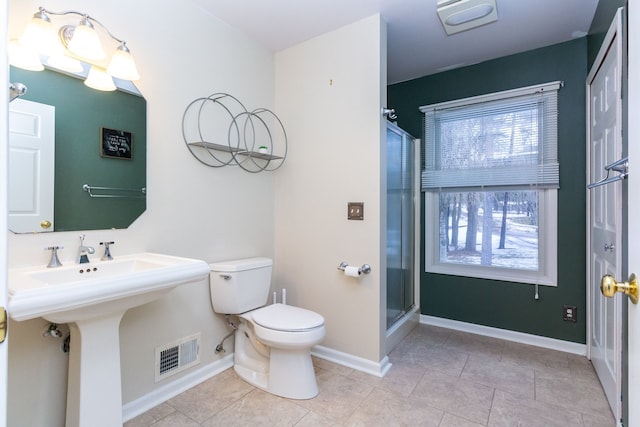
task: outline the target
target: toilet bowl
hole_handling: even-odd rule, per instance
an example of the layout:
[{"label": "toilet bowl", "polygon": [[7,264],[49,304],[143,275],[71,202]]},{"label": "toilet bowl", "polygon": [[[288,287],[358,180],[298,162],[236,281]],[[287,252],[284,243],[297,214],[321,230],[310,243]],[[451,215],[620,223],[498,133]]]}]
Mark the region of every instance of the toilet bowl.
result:
[{"label": "toilet bowl", "polygon": [[271,260],[266,258],[249,259],[210,264],[211,269],[210,282],[212,306],[215,312],[235,315],[238,319],[234,347],[234,370],[245,381],[272,394],[293,399],[309,399],[319,394],[310,352],[312,347],[321,342],[325,335],[324,318],[319,314],[309,310],[284,304],[273,304],[264,306],[268,297],[272,264]]},{"label": "toilet bowl", "polygon": [[321,342],[325,335],[324,319],[319,315],[311,311],[283,304],[274,304],[239,315],[242,326],[235,332],[234,361],[234,369],[238,375],[246,381],[268,392],[284,397],[296,399],[308,399],[318,395],[318,389],[310,353],[311,347]]}]

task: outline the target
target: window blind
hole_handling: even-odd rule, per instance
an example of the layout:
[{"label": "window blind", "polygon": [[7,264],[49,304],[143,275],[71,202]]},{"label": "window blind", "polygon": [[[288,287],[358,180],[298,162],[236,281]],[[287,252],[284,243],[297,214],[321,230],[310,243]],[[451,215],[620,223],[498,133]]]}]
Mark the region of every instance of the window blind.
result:
[{"label": "window blind", "polygon": [[422,191],[485,189],[506,189],[559,188],[559,165],[557,155],[557,95],[561,82],[546,84],[421,107],[420,111],[424,113],[425,150],[425,167],[422,174]]}]

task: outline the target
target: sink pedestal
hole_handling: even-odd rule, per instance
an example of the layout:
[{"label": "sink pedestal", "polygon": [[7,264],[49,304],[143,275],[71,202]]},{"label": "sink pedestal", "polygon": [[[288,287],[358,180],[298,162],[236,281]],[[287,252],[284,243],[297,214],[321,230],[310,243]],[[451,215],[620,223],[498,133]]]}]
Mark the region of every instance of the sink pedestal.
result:
[{"label": "sink pedestal", "polygon": [[94,318],[74,322],[69,324],[71,333],[66,416],[66,427],[110,427],[122,425],[122,400],[119,342],[119,325],[125,311],[121,311]]}]

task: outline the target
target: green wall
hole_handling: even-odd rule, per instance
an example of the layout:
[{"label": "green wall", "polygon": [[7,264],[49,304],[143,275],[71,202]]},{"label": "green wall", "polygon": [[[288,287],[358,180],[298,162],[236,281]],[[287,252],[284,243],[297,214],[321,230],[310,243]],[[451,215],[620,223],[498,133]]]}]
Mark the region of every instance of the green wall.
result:
[{"label": "green wall", "polygon": [[[559,80],[564,81],[564,87],[558,92],[559,122],[558,126],[560,173],[560,189],[558,193],[558,287],[539,286],[540,300],[534,300],[534,285],[424,273],[424,240],[422,243],[420,305],[423,314],[581,343],[586,343],[586,260],[586,217],[585,162],[586,157],[585,104],[585,81],[587,74],[587,37],[466,67],[388,86],[388,105],[397,111],[398,125],[413,135],[423,135],[422,116],[418,110],[418,106]],[[577,306],[577,323],[565,322],[562,317],[562,305]],[[424,224],[424,198],[422,212]]]},{"label": "green wall", "polygon": [[[54,226],[56,231],[126,228],[147,208],[145,199],[120,198],[114,199],[91,198],[82,188],[83,183],[93,186],[128,188],[141,188],[146,186],[146,101],[142,97],[119,91],[103,92],[86,87],[82,80],[48,70],[33,72],[11,67],[9,81],[25,83],[28,90],[23,99],[55,106],[56,123]],[[132,132],[132,160],[127,160],[101,157],[99,149],[100,131],[102,127]]]}]

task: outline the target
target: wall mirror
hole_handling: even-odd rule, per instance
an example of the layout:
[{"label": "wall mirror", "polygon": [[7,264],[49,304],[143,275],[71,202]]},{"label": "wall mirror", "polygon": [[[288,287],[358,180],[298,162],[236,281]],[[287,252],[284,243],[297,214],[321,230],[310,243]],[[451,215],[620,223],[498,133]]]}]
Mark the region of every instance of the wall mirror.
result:
[{"label": "wall mirror", "polygon": [[[14,146],[15,132],[10,131],[9,230],[18,233],[126,228],[146,210],[146,101],[141,95],[128,90],[104,92],[88,88],[81,79],[49,69],[37,72],[10,67],[10,81],[23,83],[27,88],[27,94],[9,104],[11,110],[18,109],[18,100],[53,107],[54,122],[53,127],[54,136],[53,165],[50,174],[40,167],[44,160],[41,155]],[[16,125],[19,133],[40,133],[40,122],[31,116],[10,112],[10,127]],[[52,218],[38,216],[44,208],[37,199],[45,189],[26,190],[40,186],[37,181],[51,185]]]}]

